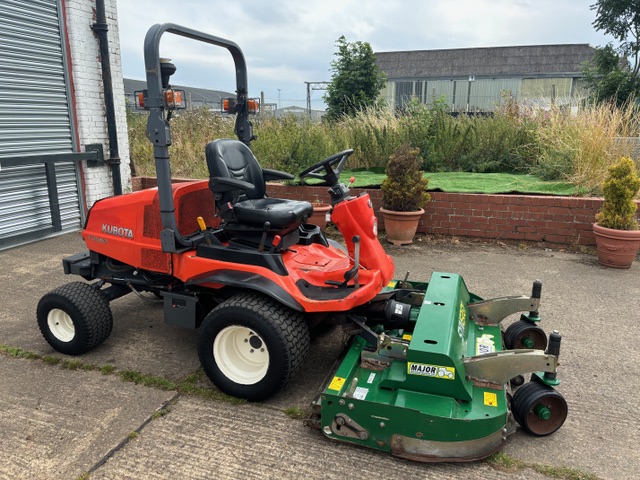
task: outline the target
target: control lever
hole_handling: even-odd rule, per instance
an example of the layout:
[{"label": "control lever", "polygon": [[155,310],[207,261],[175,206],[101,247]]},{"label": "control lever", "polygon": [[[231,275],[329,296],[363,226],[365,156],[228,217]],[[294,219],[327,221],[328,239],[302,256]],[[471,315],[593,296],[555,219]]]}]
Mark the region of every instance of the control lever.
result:
[{"label": "control lever", "polygon": [[204,217],[198,216],[196,220],[208,246],[212,244],[208,234],[206,224],[203,218]]},{"label": "control lever", "polygon": [[353,276],[354,280],[354,286],[356,289],[359,288],[359,276],[358,276],[360,260],[360,237],[356,234],[352,239],[354,246],[354,266],[355,272]]},{"label": "control lever", "polygon": [[270,249],[270,253],[273,253],[278,246],[279,248],[279,246],[281,242],[281,238],[279,235],[275,235],[273,239],[272,244]]},{"label": "control lever", "polygon": [[338,286],[339,288],[343,288],[347,287],[348,283],[351,279],[354,279],[354,286],[356,289],[359,288],[359,279],[358,274],[359,270],[360,248],[360,237],[356,234],[352,239],[354,246],[354,266],[350,269],[344,274],[344,282],[340,282],[333,280],[329,280],[325,281],[325,284]]},{"label": "control lever", "polygon": [[263,231],[260,243],[258,250],[259,252],[263,252],[264,250],[268,232],[269,232],[270,228],[271,225],[269,221],[265,221],[263,225]]}]

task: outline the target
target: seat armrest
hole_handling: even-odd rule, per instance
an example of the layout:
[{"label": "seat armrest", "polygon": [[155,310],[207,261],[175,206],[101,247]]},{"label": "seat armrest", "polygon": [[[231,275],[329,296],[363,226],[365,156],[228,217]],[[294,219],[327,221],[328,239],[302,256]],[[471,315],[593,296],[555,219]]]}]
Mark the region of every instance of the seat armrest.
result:
[{"label": "seat armrest", "polygon": [[270,169],[262,169],[263,175],[265,181],[282,180],[294,180],[295,176],[286,172]]},{"label": "seat armrest", "polygon": [[254,185],[248,182],[240,180],[234,178],[222,177],[212,177],[209,181],[209,188],[215,193],[220,193],[232,191],[239,190],[250,192],[255,189]]}]

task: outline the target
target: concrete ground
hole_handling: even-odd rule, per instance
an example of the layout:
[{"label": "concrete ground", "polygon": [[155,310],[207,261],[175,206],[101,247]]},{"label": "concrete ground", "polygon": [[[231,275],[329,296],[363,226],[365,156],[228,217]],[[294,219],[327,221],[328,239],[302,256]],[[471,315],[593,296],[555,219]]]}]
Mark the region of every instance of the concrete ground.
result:
[{"label": "concrete ground", "polygon": [[[570,407],[566,424],[552,436],[537,439],[519,432],[509,438],[503,457],[496,461],[465,464],[420,464],[329,440],[285,413],[285,409],[307,406],[340,351],[339,331],[314,340],[309,358],[292,384],[274,398],[259,404],[237,404],[214,398],[216,390],[201,374],[196,352],[196,332],[163,325],[160,302],[146,301],[130,295],[112,302],[114,328],[110,338],[92,352],[73,358],[56,353],[43,339],[36,325],[35,310],[40,297],[58,285],[79,279],[63,275],[60,259],[85,249],[77,232],[0,253],[0,479],[243,478],[460,478],[464,479],[543,478],[638,478],[640,423],[638,392],[640,388],[638,311],[640,294],[640,263],[625,271],[601,268],[592,255],[561,252],[523,246],[518,247],[423,239],[410,247],[387,247],[395,259],[398,278],[410,271],[410,279],[427,281],[432,271],[461,273],[470,291],[484,297],[529,294],[533,279],[543,280],[542,323],[546,330],[558,329],[564,335],[560,374],[562,391]],[[161,380],[159,386],[123,382],[121,372],[144,379]]]}]

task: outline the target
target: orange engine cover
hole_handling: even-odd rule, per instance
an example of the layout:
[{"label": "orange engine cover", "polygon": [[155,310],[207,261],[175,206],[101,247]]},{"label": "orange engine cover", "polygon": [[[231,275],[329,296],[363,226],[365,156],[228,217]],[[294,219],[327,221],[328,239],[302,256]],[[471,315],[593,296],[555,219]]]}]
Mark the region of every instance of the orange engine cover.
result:
[{"label": "orange engine cover", "polygon": [[[154,188],[119,196],[106,198],[95,203],[91,209],[82,235],[89,249],[134,267],[168,274],[172,273],[172,255],[161,252],[160,233],[162,229],[158,189]],[[198,231],[197,216],[203,217],[207,226],[217,226],[219,221],[214,215],[214,200],[207,181],[176,183],[173,188],[174,203],[179,232],[184,235]]]}]

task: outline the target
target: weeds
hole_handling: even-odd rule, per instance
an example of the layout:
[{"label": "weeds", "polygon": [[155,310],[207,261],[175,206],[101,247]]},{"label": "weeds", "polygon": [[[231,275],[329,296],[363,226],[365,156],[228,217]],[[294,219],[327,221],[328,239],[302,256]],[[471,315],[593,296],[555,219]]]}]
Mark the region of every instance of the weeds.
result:
[{"label": "weeds", "polygon": [[47,355],[42,357],[42,360],[46,363],[52,365],[59,365],[62,360],[61,358],[54,355]]},{"label": "weeds", "polygon": [[118,372],[120,377],[123,381],[136,383],[134,384],[157,388],[163,390],[177,390],[177,384],[169,379],[157,376],[145,374],[131,370],[123,370]]},{"label": "weeds", "polygon": [[75,359],[73,360],[62,360],[58,363],[62,368],[70,370],[80,370],[91,371],[97,369],[96,365],[90,364],[85,364],[79,360]]},{"label": "weeds", "polygon": [[151,417],[152,420],[155,420],[164,416],[171,412],[171,408],[169,407],[165,408],[163,408],[156,411]]},{"label": "weeds", "polygon": [[299,419],[307,417],[310,413],[308,409],[305,409],[298,406],[293,406],[295,407],[288,407],[284,409],[284,413],[289,417],[293,419]]},{"label": "weeds", "polygon": [[13,347],[2,345],[0,345],[0,352],[12,357],[16,358],[35,359],[41,359],[42,357],[35,353],[27,351],[17,347]]},{"label": "weeds", "polygon": [[533,463],[518,459],[501,452],[492,455],[486,461],[492,466],[497,469],[509,472],[514,472],[518,470],[530,469],[549,477],[561,480],[599,480],[599,477],[593,474],[568,467],[558,467]]},{"label": "weeds", "polygon": [[206,399],[223,401],[234,404],[243,404],[247,402],[245,400],[229,396],[217,390],[212,389],[210,385],[211,384],[203,383],[208,381],[204,372],[201,368],[189,375],[182,381],[178,383],[177,390],[182,394],[196,396]]}]

